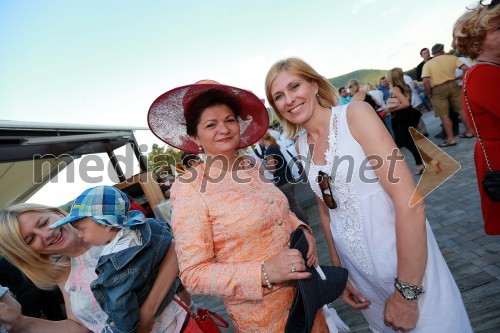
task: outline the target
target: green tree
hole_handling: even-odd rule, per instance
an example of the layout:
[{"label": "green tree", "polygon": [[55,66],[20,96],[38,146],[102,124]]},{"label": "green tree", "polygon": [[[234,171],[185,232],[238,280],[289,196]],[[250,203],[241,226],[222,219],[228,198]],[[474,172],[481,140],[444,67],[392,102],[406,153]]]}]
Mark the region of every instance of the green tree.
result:
[{"label": "green tree", "polygon": [[416,68],[417,67],[413,68],[403,73],[407,75],[408,75],[414,80],[416,80],[417,76],[416,72]]},{"label": "green tree", "polygon": [[158,181],[163,182],[170,175],[175,177],[175,166],[181,162],[182,151],[172,147],[166,146],[161,147],[157,144],[153,144],[152,149],[147,156],[148,170],[152,171],[154,175],[156,175]]},{"label": "green tree", "polygon": [[357,70],[337,77],[328,79],[333,86],[337,89],[341,87],[346,86],[349,80],[354,79],[358,81],[361,87],[368,82],[372,82],[376,86],[378,85],[381,77],[386,75],[387,70],[368,69],[363,69],[361,70]]}]

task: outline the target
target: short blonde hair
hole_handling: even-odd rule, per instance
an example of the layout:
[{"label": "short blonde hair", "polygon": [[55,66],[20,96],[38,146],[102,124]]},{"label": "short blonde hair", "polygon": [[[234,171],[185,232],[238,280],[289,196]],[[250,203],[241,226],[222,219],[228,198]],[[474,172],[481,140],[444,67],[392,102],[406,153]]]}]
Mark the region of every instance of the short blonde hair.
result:
[{"label": "short blonde hair", "polygon": [[349,89],[351,94],[352,92],[352,88],[350,87],[354,86],[358,86],[358,90],[355,92],[358,92],[359,91],[361,86],[360,85],[358,81],[354,79],[352,79],[348,81],[347,86]]},{"label": "short blonde hair", "polygon": [[368,92],[373,90],[377,90],[377,89],[373,83],[371,82],[367,82],[364,87],[365,91]]},{"label": "short blonde hair", "polygon": [[481,47],[485,39],[487,32],[491,27],[490,26],[492,20],[500,16],[500,5],[497,5],[492,8],[478,4],[475,8],[470,9],[466,12],[455,22],[453,30],[453,38],[452,47],[458,51],[462,55],[470,57],[472,59],[476,59],[481,52]]},{"label": "short blonde hair", "polygon": [[52,289],[61,281],[70,267],[68,260],[54,261],[50,255],[43,255],[35,253],[24,240],[20,233],[18,217],[27,212],[53,213],[66,215],[64,212],[57,208],[36,204],[22,203],[11,206],[0,212],[0,253],[9,261],[18,268],[38,287],[42,289]]},{"label": "short blonde hair", "polygon": [[290,122],[283,117],[277,109],[277,108],[272,97],[271,88],[272,83],[281,72],[284,71],[300,76],[309,82],[316,82],[318,85],[318,94],[317,99],[319,104],[323,107],[330,108],[338,104],[339,97],[337,91],[327,79],[314,70],[311,66],[301,59],[295,58],[286,58],[288,59],[281,60],[272,65],[266,76],[265,85],[266,96],[268,101],[282,124],[283,124],[284,130],[289,137],[293,137],[301,131],[301,126]]}]

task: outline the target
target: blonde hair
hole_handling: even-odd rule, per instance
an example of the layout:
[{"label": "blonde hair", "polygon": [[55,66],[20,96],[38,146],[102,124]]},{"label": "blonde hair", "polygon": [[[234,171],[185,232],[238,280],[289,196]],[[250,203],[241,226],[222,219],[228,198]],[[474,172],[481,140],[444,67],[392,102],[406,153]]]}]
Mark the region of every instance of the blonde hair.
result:
[{"label": "blonde hair", "polygon": [[277,142],[274,136],[273,136],[268,132],[266,132],[261,139],[270,141],[271,145],[279,149],[280,149],[280,146]]},{"label": "blonde hair", "polygon": [[500,16],[500,5],[497,5],[490,9],[486,6],[478,5],[476,7],[469,10],[462,15],[455,23],[453,29],[453,38],[452,47],[458,51],[462,55],[470,57],[472,59],[476,59],[481,52],[481,47],[485,39],[488,29],[489,31],[491,21]]},{"label": "blonde hair", "polygon": [[366,92],[374,90],[377,90],[375,86],[372,82],[367,82],[364,87],[364,89]]},{"label": "blonde hair", "polygon": [[70,267],[68,260],[63,260],[56,263],[50,255],[44,255],[35,253],[24,240],[20,233],[18,217],[27,212],[53,213],[67,215],[60,209],[37,204],[22,203],[11,206],[0,212],[0,253],[9,261],[18,268],[38,287],[42,289],[53,289],[63,278]]},{"label": "blonde hair", "polygon": [[348,81],[347,86],[350,90],[350,93],[354,93],[353,92],[351,88],[353,86],[358,86],[358,90],[355,92],[358,92],[360,87],[360,86],[357,80],[353,79],[352,79]]},{"label": "blonde hair", "polygon": [[284,130],[289,137],[294,137],[302,129],[300,125],[295,124],[285,119],[277,109],[277,108],[272,97],[271,86],[273,82],[282,71],[286,71],[292,74],[298,75],[308,82],[316,82],[318,85],[318,94],[317,99],[319,104],[323,107],[330,108],[338,104],[339,97],[336,90],[327,79],[318,73],[308,64],[302,60],[297,58],[286,58],[288,59],[281,60],[272,65],[266,76],[265,83],[266,96],[268,101],[282,124],[283,124]]},{"label": "blonde hair", "polygon": [[403,90],[404,95],[409,99],[411,99],[411,90],[409,86],[404,82],[404,77],[403,79],[404,74],[401,68],[394,68],[390,70],[386,73],[386,78],[390,85],[391,87],[391,91],[394,87],[398,87]]}]

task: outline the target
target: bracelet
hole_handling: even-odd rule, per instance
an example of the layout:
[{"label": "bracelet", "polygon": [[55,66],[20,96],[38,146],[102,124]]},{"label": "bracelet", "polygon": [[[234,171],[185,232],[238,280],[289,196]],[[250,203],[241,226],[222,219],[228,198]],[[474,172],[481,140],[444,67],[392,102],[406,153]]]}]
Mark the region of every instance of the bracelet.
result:
[{"label": "bracelet", "polygon": [[267,272],[264,265],[264,261],[262,261],[261,266],[262,271],[264,278],[266,284],[268,289],[272,289],[273,286],[272,285],[269,280],[267,273]]}]

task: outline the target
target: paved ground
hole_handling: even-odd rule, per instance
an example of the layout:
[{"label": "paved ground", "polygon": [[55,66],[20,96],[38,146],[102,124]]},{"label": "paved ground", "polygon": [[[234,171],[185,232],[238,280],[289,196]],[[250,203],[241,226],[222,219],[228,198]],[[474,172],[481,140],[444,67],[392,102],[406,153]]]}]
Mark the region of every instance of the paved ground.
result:
[{"label": "paved ground", "polygon": [[[457,137],[458,146],[445,148],[447,153],[461,164],[462,168],[454,176],[433,192],[425,199],[427,216],[444,256],[459,287],[473,327],[475,332],[500,332],[500,236],[489,236],[484,233],[472,153],[476,139],[461,139]],[[318,242],[321,264],[330,264],[327,246],[321,232],[317,204],[308,185],[299,185],[298,196],[309,217]],[[349,325],[352,333],[369,332],[366,322],[360,313],[351,309],[338,300],[333,303],[341,318]],[[228,319],[222,303],[217,297],[196,296],[197,302],[216,311]],[[436,143],[440,142],[432,136],[440,131],[440,121],[429,112],[423,116],[431,138]],[[404,150],[412,169],[414,165],[413,158]],[[224,332],[233,332],[231,327]]]}]

